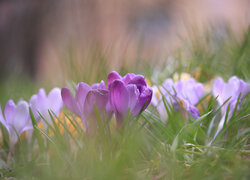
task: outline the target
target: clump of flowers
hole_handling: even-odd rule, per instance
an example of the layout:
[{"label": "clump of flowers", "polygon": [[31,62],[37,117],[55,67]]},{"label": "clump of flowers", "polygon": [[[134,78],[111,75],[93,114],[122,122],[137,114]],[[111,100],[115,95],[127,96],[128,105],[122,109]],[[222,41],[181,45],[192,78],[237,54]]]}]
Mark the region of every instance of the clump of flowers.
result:
[{"label": "clump of flowers", "polygon": [[109,119],[113,113],[115,114],[117,123],[118,130],[122,125],[127,113],[133,118],[138,115],[140,111],[144,110],[149,104],[151,100],[152,96],[152,91],[150,87],[148,87],[144,77],[141,75],[137,75],[130,73],[122,77],[118,73],[113,71],[108,76],[108,87],[105,86],[104,80],[91,86],[85,83],[81,82],[77,85],[75,92],[75,98],[72,94],[68,88],[64,87],[61,92],[63,101],[64,103],[71,111],[82,119],[84,127],[85,127],[87,132],[91,132],[95,131],[98,126],[97,118],[97,113],[99,113],[103,124],[105,120]]},{"label": "clump of flowers", "polygon": [[76,115],[82,120],[83,128],[87,133],[94,133],[98,128],[98,118],[100,118],[102,123],[104,123],[111,118],[113,114],[115,114],[118,130],[123,124],[127,113],[133,118],[138,115],[141,111],[145,110],[150,103],[152,96],[152,92],[151,88],[147,86],[145,79],[142,75],[137,75],[130,73],[122,77],[116,72],[114,71],[109,74],[107,82],[108,82],[108,86],[106,87],[105,82],[96,83],[90,86],[83,82],[79,82],[75,90],[75,97],[70,91],[68,87],[65,87],[61,89],[57,88],[52,89],[47,96],[44,89],[40,89],[37,94],[34,94],[30,99],[29,104],[25,101],[20,101],[16,106],[12,100],[8,101],[5,107],[4,116],[0,110],[0,122],[2,123],[9,133],[10,141],[10,145],[12,149],[17,142],[19,137],[23,132],[28,131],[28,139],[32,138],[33,128],[29,108],[31,111],[39,128],[47,129],[47,124],[53,126],[51,117],[53,119],[58,126],[62,134],[64,130],[62,126],[63,123],[70,126],[69,132],[75,132],[75,128],[71,127],[69,121],[64,117],[61,123],[59,123],[61,115],[57,117],[61,112],[63,104]]},{"label": "clump of flowers", "polygon": [[[10,152],[14,147],[22,133],[26,131],[32,132],[28,138],[32,138],[33,127],[31,119],[33,113],[35,121],[38,125],[43,125],[44,130],[47,130],[47,123],[52,126],[52,119],[57,124],[61,134],[63,134],[65,125],[69,127],[68,131],[74,136],[77,136],[76,125],[81,119],[84,131],[88,134],[92,134],[99,130],[101,124],[108,123],[114,114],[116,121],[116,127],[118,131],[123,126],[126,119],[131,120],[137,116],[148,107],[151,101],[156,108],[162,120],[168,119],[166,107],[180,111],[184,117],[191,115],[192,119],[197,119],[201,116],[197,106],[204,94],[204,88],[203,84],[198,82],[186,74],[182,76],[174,82],[174,80],[169,78],[164,81],[163,84],[158,87],[154,85],[150,87],[143,76],[129,73],[123,77],[113,70],[108,76],[107,81],[107,87],[104,81],[90,85],[80,81],[75,88],[75,94],[73,95],[68,87],[52,89],[47,96],[44,89],[40,89],[37,94],[35,94],[30,98],[29,105],[26,101],[20,100],[17,105],[11,100],[7,102],[3,114],[0,107],[0,121],[9,133]],[[235,76],[229,79],[227,83],[221,78],[216,79],[213,86],[212,91],[213,96],[216,97],[219,104],[221,106],[222,118],[219,123],[214,138],[215,138],[222,129],[227,117],[229,121],[232,117],[235,109],[238,110],[242,100],[245,95],[250,92],[250,84],[245,82]],[[66,118],[62,110],[64,104],[71,112],[77,116],[77,123],[73,125],[68,118]]]},{"label": "clump of flowers", "polygon": [[[154,106],[156,106],[157,109],[162,118],[165,119],[167,118],[167,115],[165,107],[163,100],[164,97],[168,105],[173,104],[173,105],[176,110],[180,110],[183,114],[187,114],[183,110],[183,108],[185,108],[191,116],[195,119],[199,118],[199,110],[195,106],[199,101],[202,98],[204,90],[202,83],[196,82],[194,78],[190,78],[186,80],[180,80],[174,83],[175,82],[171,79],[166,79],[163,83],[159,88],[159,90],[157,86],[153,86],[153,97],[152,102]],[[179,106],[182,105],[182,107]]]}]

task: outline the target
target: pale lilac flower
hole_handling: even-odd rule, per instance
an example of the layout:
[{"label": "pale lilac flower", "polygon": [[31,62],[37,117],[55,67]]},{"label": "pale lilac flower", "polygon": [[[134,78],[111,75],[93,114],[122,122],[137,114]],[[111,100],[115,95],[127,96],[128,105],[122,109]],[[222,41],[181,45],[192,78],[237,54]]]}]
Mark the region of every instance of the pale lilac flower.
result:
[{"label": "pale lilac flower", "polygon": [[113,71],[108,76],[108,85],[110,92],[110,103],[111,107],[115,114],[117,122],[117,128],[121,127],[125,118],[128,112],[131,116],[133,118],[139,114],[142,110],[145,110],[150,103],[152,98],[152,90],[149,86],[148,88],[145,78],[141,75],[137,75],[130,73],[126,74],[123,78],[117,72]]},{"label": "pale lilac flower", "polygon": [[104,123],[105,119],[111,116],[111,110],[108,102],[109,92],[107,88],[106,89],[105,84],[102,80],[100,83],[92,84],[94,85],[90,86],[87,84],[82,82],[78,83],[78,84],[75,91],[75,98],[67,87],[62,88],[61,94],[64,104],[75,114],[81,118],[85,129],[92,132],[97,128],[97,124],[95,106],[96,105],[98,111],[101,117],[102,122]]},{"label": "pale lilac flower", "polygon": [[174,95],[174,89],[173,91],[174,84],[173,80],[169,78],[170,79],[167,79],[163,82],[162,86],[159,87],[159,90],[157,86],[153,86],[152,89],[153,90],[152,103],[156,108],[162,120],[165,122],[167,119],[168,118],[166,109],[162,98],[163,98],[162,94],[163,94],[166,101],[167,102],[169,102],[166,104],[168,107],[168,103],[170,103],[171,104],[173,100],[172,101],[172,97],[169,94],[169,93],[173,95]]},{"label": "pale lilac flower", "polygon": [[172,79],[166,79],[163,84],[159,88],[159,90],[157,90],[155,86],[154,88],[153,103],[154,106],[156,106],[161,118],[166,119],[167,117],[166,110],[164,104],[162,100],[162,95],[158,96],[159,92],[156,91],[159,91],[164,95],[165,99],[169,104],[173,104],[175,109],[181,111],[184,115],[185,113],[181,107],[180,108],[180,104],[187,110],[194,119],[198,119],[199,117],[199,112],[197,108],[195,106],[199,101],[203,95],[203,89],[204,89],[202,84],[197,82],[192,78],[191,78],[187,80],[180,80],[175,83],[174,83]]},{"label": "pale lilac flower", "polygon": [[4,111],[4,117],[0,107],[0,121],[7,130],[9,134],[9,138],[10,148],[12,152],[14,146],[17,142],[18,140],[18,136],[20,136],[23,132],[28,130],[33,129],[33,128],[30,117],[29,110],[29,106],[27,102],[22,100],[18,102],[17,106],[12,100],[10,100],[6,103]]},{"label": "pale lilac flower", "polygon": [[191,78],[185,81],[181,80],[175,83],[175,89],[177,93],[177,95],[180,99],[184,99],[189,102],[188,103],[192,105],[196,105],[199,101],[203,95],[204,89],[203,85],[200,83],[195,81],[195,79]]},{"label": "pale lilac flower", "polygon": [[185,81],[181,80],[175,83],[175,87],[174,87],[176,92],[175,97],[176,95],[177,100],[179,100],[186,110],[191,114],[194,119],[198,119],[199,117],[199,111],[195,106],[200,100],[203,95],[204,89],[203,84],[200,83],[195,81],[195,79],[191,78]]},{"label": "pale lilac flower", "polygon": [[233,113],[234,110],[237,103],[237,100],[240,94],[241,94],[239,101],[239,105],[237,108],[238,110],[242,100],[250,91],[250,84],[245,82],[241,79],[235,76],[234,76],[230,78],[227,83],[221,78],[220,77],[216,79],[214,83],[212,92],[213,92],[214,97],[217,97],[217,100],[220,106],[222,106],[227,99],[228,101],[222,108],[222,112],[223,116],[219,123],[217,131],[215,135],[215,137],[216,137],[223,127],[225,120],[226,112],[229,105],[230,103],[230,107],[228,115],[228,120],[232,117]]},{"label": "pale lilac flower", "polygon": [[167,111],[166,111],[164,103],[162,99],[162,96],[157,86],[152,86],[153,96],[152,94],[152,99],[151,104],[152,102],[153,106],[155,106],[161,118],[161,120],[165,122],[168,116],[167,113]]},{"label": "pale lilac flower", "polygon": [[213,88],[213,93],[214,97],[217,97],[218,96],[217,100],[220,106],[228,99],[230,100],[222,107],[223,114],[224,112],[225,114],[228,105],[229,103],[231,104],[230,109],[233,110],[236,104],[238,98],[241,93],[240,102],[241,102],[245,95],[250,92],[250,84],[245,82],[241,79],[235,76],[234,76],[230,78],[227,83],[221,78],[217,78],[214,83]]},{"label": "pale lilac flower", "polygon": [[51,124],[52,122],[50,115],[48,111],[52,111],[51,116],[54,112],[57,115],[59,115],[62,108],[63,104],[61,96],[61,90],[58,88],[53,88],[49,93],[47,97],[45,90],[44,89],[40,89],[37,94],[34,94],[31,98],[29,104],[36,121],[38,122],[36,123],[42,122],[45,129],[46,129],[47,125],[44,121],[40,115],[41,114],[47,122]]}]

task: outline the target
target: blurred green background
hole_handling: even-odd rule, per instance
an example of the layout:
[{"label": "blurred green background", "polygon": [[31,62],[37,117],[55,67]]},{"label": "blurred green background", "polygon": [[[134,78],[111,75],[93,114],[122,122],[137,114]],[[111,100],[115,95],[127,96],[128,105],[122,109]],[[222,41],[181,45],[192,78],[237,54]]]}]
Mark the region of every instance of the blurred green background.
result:
[{"label": "blurred green background", "polygon": [[216,75],[220,75],[226,78],[234,74],[249,81],[249,36],[250,2],[246,0],[202,1],[192,0],[187,2],[183,0],[158,0],[154,1],[146,0],[123,0],[119,1],[109,0],[104,2],[97,0],[77,0],[69,1],[65,0],[59,1],[55,0],[35,1],[26,0],[22,1],[9,1],[5,0],[0,2],[0,102],[3,106],[8,98],[17,99],[21,97],[27,100],[32,93],[36,92],[39,87],[51,88],[55,86],[61,87],[71,82],[84,81],[90,84],[105,78],[110,70],[116,70],[123,73],[130,72],[141,73],[150,77],[157,67],[162,73],[165,68],[165,77],[177,70],[179,72],[183,71],[193,73],[201,68],[204,75],[200,80],[205,81]]}]

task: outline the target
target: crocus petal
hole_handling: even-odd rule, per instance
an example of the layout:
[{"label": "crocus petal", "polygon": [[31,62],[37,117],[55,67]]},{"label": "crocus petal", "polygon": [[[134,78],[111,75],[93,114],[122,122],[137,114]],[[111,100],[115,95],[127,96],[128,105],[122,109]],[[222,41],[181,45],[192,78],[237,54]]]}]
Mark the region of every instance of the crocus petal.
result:
[{"label": "crocus petal", "polygon": [[109,87],[111,83],[115,80],[117,80],[121,79],[121,76],[115,71],[111,71],[113,72],[109,73],[107,80],[108,85]]},{"label": "crocus petal", "polygon": [[143,111],[144,110],[147,108],[151,101],[152,97],[152,95],[153,93],[151,88],[146,88],[140,95],[139,100],[137,105],[133,111],[133,115],[135,116],[139,114],[143,107]]},{"label": "crocus petal", "polygon": [[8,123],[13,123],[14,113],[16,106],[14,102],[12,101],[14,100],[10,100],[6,103],[4,111],[5,118]]},{"label": "crocus petal", "polygon": [[38,124],[41,120],[42,119],[38,112],[38,108],[39,110],[40,108],[39,109],[40,105],[38,101],[38,97],[36,93],[35,95],[32,95],[31,98],[29,102],[30,106],[31,109],[35,119],[37,123]]},{"label": "crocus petal", "polygon": [[52,89],[48,95],[48,102],[50,110],[52,110],[55,114],[59,114],[63,104],[61,94],[61,90],[59,88],[56,88]]},{"label": "crocus petal", "polygon": [[27,124],[29,119],[29,107],[27,102],[23,101],[19,101],[19,102],[16,107],[14,114],[13,123],[12,125],[14,129],[18,132],[18,133],[20,136],[23,131],[23,130]]},{"label": "crocus petal", "polygon": [[219,78],[216,79],[213,85],[213,89],[212,92],[213,90],[213,95],[216,97],[220,94],[222,93],[223,89],[225,83],[223,79],[219,77]]},{"label": "crocus petal", "polygon": [[69,88],[66,87],[62,88],[61,93],[61,94],[63,102],[66,106],[69,109],[74,113],[81,117],[81,111],[78,107],[76,103],[76,101],[70,91]]},{"label": "crocus petal", "polygon": [[[152,101],[152,103],[156,108],[161,118],[161,120],[165,121],[167,118],[167,113],[164,103],[162,99],[162,96],[157,86],[152,86],[152,89],[153,93],[151,103]],[[164,96],[165,100],[168,101],[169,101],[168,98],[170,96]]]},{"label": "crocus petal", "polygon": [[116,115],[118,115],[118,114],[122,116],[122,118],[125,118],[126,115],[128,110],[129,96],[129,95],[128,91],[123,82],[119,80],[116,80],[111,84],[110,89],[110,95],[111,103],[114,108]]},{"label": "crocus petal", "polygon": [[[197,83],[196,85],[196,89],[195,93],[198,98],[200,99],[203,95],[204,91],[204,87],[202,83]],[[198,102],[194,103],[195,104]]]},{"label": "crocus petal", "polygon": [[219,77],[219,78],[216,79],[214,83],[212,91],[214,96],[214,97],[218,97],[217,99],[220,105],[222,105],[224,102],[222,95],[223,90],[225,83],[223,79]]},{"label": "crocus petal", "polygon": [[126,84],[126,85],[130,83],[130,82],[136,75],[132,73],[129,73],[127,74],[122,78],[124,83]]},{"label": "crocus petal", "polygon": [[88,84],[82,82],[78,83],[78,84],[76,88],[76,94],[75,99],[77,103],[77,105],[80,110],[80,112],[83,110],[84,104],[85,99],[87,94],[91,88],[90,87]]},{"label": "crocus petal", "polygon": [[225,83],[223,89],[222,94],[224,98],[224,101],[230,97],[231,97],[231,100],[237,99],[239,95],[238,93],[237,93],[240,86],[240,80],[235,76],[231,77],[228,81],[228,83]]},{"label": "crocus petal", "polygon": [[[38,102],[37,101],[37,94],[35,94],[31,96],[29,103],[31,107],[35,107],[36,106]],[[33,111],[33,113],[34,113],[34,112]]]},{"label": "crocus petal", "polygon": [[108,99],[108,91],[106,90],[90,90],[87,95],[86,98],[84,106],[85,111],[85,113],[87,109],[87,113],[91,111],[92,112],[96,111],[94,109],[94,105],[95,103],[97,107],[100,112],[103,112],[101,111],[105,110]]},{"label": "crocus petal", "polygon": [[[110,101],[108,100],[107,104],[106,105],[106,112],[108,117],[111,118],[113,111],[113,109]],[[110,99],[110,95],[108,95],[108,99]]]},{"label": "crocus petal", "polygon": [[13,151],[14,147],[18,140],[18,136],[14,130],[12,127],[9,133],[9,143],[10,151]]},{"label": "crocus petal", "polygon": [[162,121],[165,122],[168,116],[167,111],[163,102],[162,100],[157,106],[158,107],[156,107],[158,112],[160,116]]},{"label": "crocus petal", "polygon": [[38,122],[42,119],[40,115],[40,114],[48,121],[52,120],[51,119],[50,116],[48,112],[49,108],[49,104],[45,90],[42,88],[38,91],[37,96],[37,101],[34,107],[34,109],[37,113]]},{"label": "crocus petal", "polygon": [[183,83],[181,95],[186,99],[193,105],[197,104],[202,96],[203,94],[203,85],[200,83],[198,83],[192,78],[187,81],[186,81]]},{"label": "crocus petal", "polygon": [[91,86],[92,89],[106,89],[106,86],[104,81],[103,80],[99,83],[96,83]]},{"label": "crocus petal", "polygon": [[0,122],[4,125],[7,130],[8,130],[8,127],[4,117],[2,113],[2,110],[0,105]]},{"label": "crocus petal", "polygon": [[86,97],[85,103],[84,106],[84,112],[86,120],[85,125],[86,123],[87,131],[90,132],[94,132],[97,127],[97,123],[96,119],[97,119],[96,115],[95,106],[97,107],[98,111],[99,114],[103,123],[104,123],[105,117],[105,113],[106,105],[108,101],[108,91],[106,90],[92,90],[90,91],[89,91]]},{"label": "crocus petal", "polygon": [[152,101],[151,101],[154,106],[157,106],[159,104],[159,100],[160,102],[162,98],[157,86],[152,86],[153,96],[152,97]]},{"label": "crocus petal", "polygon": [[170,94],[174,94],[174,83],[172,79],[168,78],[169,79],[166,79],[163,83],[161,88],[160,89],[164,96],[169,96],[169,92]]},{"label": "crocus petal", "polygon": [[129,96],[129,100],[128,107],[129,107],[131,112],[133,112],[133,109],[134,111],[136,104],[137,106],[139,95],[140,97],[140,93],[136,86],[137,85],[131,84],[127,86],[127,88]]},{"label": "crocus petal", "polygon": [[[219,123],[218,127],[214,136],[215,139],[216,137],[223,128],[225,122],[226,114],[225,112],[221,119]],[[231,118],[233,114],[233,111],[235,107],[236,103],[234,103],[230,105],[230,109],[227,117],[227,121],[229,121]]]},{"label": "crocus petal", "polygon": [[38,91],[37,96],[37,105],[39,106],[40,110],[41,108],[44,109],[48,106],[48,104],[46,100],[47,97],[46,94],[45,90],[42,88]]},{"label": "crocus petal", "polygon": [[135,84],[139,90],[141,93],[142,91],[142,87],[147,87],[147,84],[145,78],[141,75],[137,75],[128,83],[131,84]]},{"label": "crocus petal", "polygon": [[250,91],[250,84],[245,82],[242,80],[240,80],[240,85],[239,89],[240,93],[237,94],[240,94],[241,92],[241,98],[247,95]]},{"label": "crocus petal", "polygon": [[193,105],[189,105],[187,108],[187,110],[190,114],[195,120],[199,118],[199,110],[194,106]]}]

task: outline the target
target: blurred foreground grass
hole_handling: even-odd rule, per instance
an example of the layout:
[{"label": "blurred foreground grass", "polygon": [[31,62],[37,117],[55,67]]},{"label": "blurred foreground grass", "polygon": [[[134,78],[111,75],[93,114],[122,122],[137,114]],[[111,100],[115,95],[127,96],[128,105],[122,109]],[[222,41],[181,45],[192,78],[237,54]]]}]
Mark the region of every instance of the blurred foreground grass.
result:
[{"label": "blurred foreground grass", "polygon": [[[51,133],[36,129],[37,134],[30,145],[24,138],[17,144],[13,158],[8,165],[8,146],[6,132],[2,127],[3,139],[0,154],[1,159],[0,166],[0,175],[5,178],[12,177],[19,179],[156,179],[250,179],[250,146],[249,138],[250,134],[249,107],[249,95],[243,102],[240,110],[236,117],[231,120],[232,124],[227,130],[227,136],[221,134],[211,146],[206,145],[211,138],[206,133],[213,118],[219,116],[206,107],[201,111],[203,116],[196,122],[184,120],[178,112],[174,112],[166,124],[161,122],[153,107],[151,107],[137,119],[120,131],[116,131],[113,126],[114,120],[112,118],[110,127],[105,126],[93,136],[85,136],[76,119],[65,109],[65,115],[59,118],[64,122],[70,119],[70,122],[78,133],[75,137],[65,123],[57,124],[50,128]],[[133,66],[123,66],[116,70],[124,73],[131,72],[143,74],[154,83],[161,83],[165,78],[173,77],[175,73],[188,72],[198,80],[205,83],[218,76],[227,79],[234,74],[246,81],[250,81],[250,29],[241,40],[231,37],[222,39],[213,34],[204,35],[201,40],[197,36],[189,43],[184,43],[183,47],[170,57],[159,63],[136,59]],[[77,63],[69,52],[69,58],[64,61],[63,69],[69,76],[64,79],[70,79],[74,82],[82,81],[91,83],[105,79],[110,70],[103,57],[98,51],[94,51],[92,60],[87,59]],[[2,108],[8,99],[13,99],[17,101],[21,97],[27,100],[40,86],[27,78],[13,76],[0,85],[0,101]],[[64,126],[64,133],[60,133],[60,126]],[[215,110],[216,102],[212,106]],[[46,138],[45,142],[41,141]]]}]

